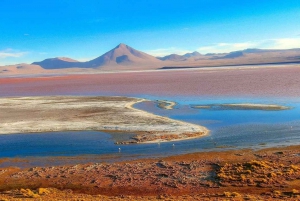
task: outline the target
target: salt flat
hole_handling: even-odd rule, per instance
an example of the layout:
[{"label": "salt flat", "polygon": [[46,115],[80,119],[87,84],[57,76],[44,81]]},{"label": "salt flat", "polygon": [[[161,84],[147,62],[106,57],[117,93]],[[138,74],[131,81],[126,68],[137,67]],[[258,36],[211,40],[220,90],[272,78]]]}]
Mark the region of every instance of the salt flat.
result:
[{"label": "salt flat", "polygon": [[109,131],[113,131],[129,133],[137,133],[136,137],[129,141],[120,143],[136,143],[156,141],[162,141],[177,140],[198,137],[205,135],[209,132],[205,127],[183,122],[152,114],[132,107],[133,104],[143,101],[144,99],[121,97],[82,97],[60,96],[54,97],[32,97],[10,98],[0,98],[0,122],[0,134],[23,133],[62,131],[88,130]]}]

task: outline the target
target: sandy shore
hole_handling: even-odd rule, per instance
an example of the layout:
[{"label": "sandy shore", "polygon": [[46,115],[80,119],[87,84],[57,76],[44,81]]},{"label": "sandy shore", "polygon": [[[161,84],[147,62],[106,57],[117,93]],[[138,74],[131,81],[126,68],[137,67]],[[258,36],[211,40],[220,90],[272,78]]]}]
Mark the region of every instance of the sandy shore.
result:
[{"label": "sandy shore", "polygon": [[0,134],[25,133],[60,131],[77,131],[86,130],[109,131],[116,131],[120,133],[124,132],[138,134],[130,140],[121,143],[141,143],[157,141],[168,141],[200,137],[208,134],[208,130],[204,127],[193,124],[183,122],[152,114],[132,107],[135,103],[145,100],[143,99],[120,97],[73,97],[60,96],[56,97],[33,97],[11,98],[1,98],[0,101]]}]

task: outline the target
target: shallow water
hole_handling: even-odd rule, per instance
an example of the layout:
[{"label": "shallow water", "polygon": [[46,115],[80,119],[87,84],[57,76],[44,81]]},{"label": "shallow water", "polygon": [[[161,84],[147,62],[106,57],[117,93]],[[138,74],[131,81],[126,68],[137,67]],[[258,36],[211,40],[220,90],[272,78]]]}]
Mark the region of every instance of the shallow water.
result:
[{"label": "shallow water", "polygon": [[[109,162],[127,160],[142,158],[152,158],[164,156],[205,151],[235,149],[250,148],[257,149],[267,147],[278,146],[295,145],[300,144],[300,101],[295,99],[286,100],[284,99],[246,99],[238,98],[234,99],[222,98],[176,97],[166,97],[140,96],[154,101],[140,103],[135,105],[136,108],[141,109],[157,114],[205,126],[211,130],[210,134],[202,138],[175,142],[166,142],[158,144],[149,144],[115,145],[114,142],[118,134],[111,135],[103,132],[89,131],[73,132],[61,132],[37,134],[24,134],[0,135],[0,158],[12,158],[16,157],[30,160],[18,161],[13,162],[9,161],[3,162],[0,166],[18,165],[19,166],[35,166],[43,164],[54,165],[83,162]],[[288,110],[276,111],[244,110],[217,110],[195,109],[189,106],[197,104],[224,104],[227,103],[247,103],[270,104],[277,104],[292,107]],[[163,99],[177,102],[178,103],[173,110],[165,110],[157,107],[155,100],[163,100]],[[125,133],[124,138],[129,137]],[[58,157],[54,159],[50,157]]]},{"label": "shallow water", "polygon": [[[300,101],[296,99],[268,99],[224,98],[213,99],[209,98],[179,97],[168,97],[167,100],[175,101],[177,104],[173,110],[165,110],[157,107],[155,100],[157,100],[161,97],[147,97],[153,102],[146,102],[140,103],[135,107],[157,114],[180,120],[205,126],[211,130],[209,138],[217,147],[224,146],[233,146],[237,148],[260,147],[263,143],[266,146],[272,146],[296,144],[300,144]],[[229,104],[231,103],[245,103],[268,104],[276,104],[290,107],[290,109],[277,111],[253,110],[218,110],[196,109],[191,107],[192,105],[203,104]],[[201,137],[200,141],[204,141],[206,139]]]}]

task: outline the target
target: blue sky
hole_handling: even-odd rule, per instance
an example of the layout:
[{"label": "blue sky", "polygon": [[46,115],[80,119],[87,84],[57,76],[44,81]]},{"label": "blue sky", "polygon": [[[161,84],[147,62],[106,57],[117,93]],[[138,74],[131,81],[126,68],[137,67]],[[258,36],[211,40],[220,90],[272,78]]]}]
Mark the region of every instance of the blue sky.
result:
[{"label": "blue sky", "polygon": [[172,53],[184,53],[197,50],[201,53],[218,52],[228,52],[241,49],[252,48],[284,49],[300,47],[300,0],[185,0],[125,0],[112,0],[108,1],[96,0],[32,0],[28,1],[22,0],[0,0],[0,65],[4,65],[25,62],[29,63],[53,57],[64,56],[84,61],[97,57],[121,43],[125,43],[135,48],[156,56],[160,56]]}]

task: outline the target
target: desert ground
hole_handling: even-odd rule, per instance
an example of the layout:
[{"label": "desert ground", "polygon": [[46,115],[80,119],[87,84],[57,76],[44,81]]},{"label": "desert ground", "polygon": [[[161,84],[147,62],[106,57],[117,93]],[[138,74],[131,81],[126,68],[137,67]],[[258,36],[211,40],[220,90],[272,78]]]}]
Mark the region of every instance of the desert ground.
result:
[{"label": "desert ground", "polygon": [[[257,150],[246,149],[242,150],[195,153],[155,159],[145,159],[114,163],[95,163],[72,165],[27,168],[13,167],[0,169],[0,199],[5,200],[140,200],[299,200],[300,183],[300,168],[299,145],[287,147],[279,147]],[[1,121],[7,120],[8,125],[12,125],[14,119],[21,119],[27,116],[33,120],[41,119],[37,111],[43,108],[52,120],[58,121],[62,118],[68,118],[75,122],[83,119],[75,115],[84,115],[91,119],[107,109],[121,112],[121,116],[113,121],[125,123],[123,117],[138,115],[142,115],[143,119],[136,121],[140,126],[150,118],[154,125],[159,125],[162,118],[126,107],[141,99],[115,97],[113,106],[98,98],[93,99],[73,97],[62,99],[62,104],[52,96],[63,95],[114,95],[133,96],[137,94],[146,94],[172,96],[215,96],[292,98],[300,97],[300,65],[279,67],[215,68],[134,72],[64,75],[36,77],[13,77],[0,79],[1,113]],[[191,129],[194,125],[184,123],[163,118],[163,125],[169,125],[175,123],[182,127]],[[86,103],[92,102],[93,106],[98,105],[99,101],[105,106],[97,108],[97,112],[90,111]],[[102,130],[104,125],[99,119],[93,120],[90,128],[94,128],[95,124],[100,122],[98,129]],[[60,105],[62,110],[60,114],[66,114],[58,118],[53,113],[52,108],[56,110]],[[20,110],[31,111],[30,115],[19,116]],[[161,107],[167,107],[173,104],[169,102],[161,102]],[[23,98],[20,96],[48,96],[52,97],[37,97]],[[76,109],[74,102],[79,102],[80,107]],[[28,102],[25,106],[19,103],[23,100]],[[13,108],[13,102],[20,104]],[[51,108],[47,102],[54,103]],[[63,111],[70,109],[75,113]],[[65,101],[72,101],[68,106]],[[6,133],[11,129],[6,127]],[[29,125],[26,129],[33,129]],[[37,105],[42,105],[40,109]]]},{"label": "desert ground", "polygon": [[110,164],[102,163],[81,164],[69,166],[38,167],[23,169],[13,167],[0,170],[1,200],[118,200],[298,200],[300,195],[299,191],[300,179],[300,168],[299,145],[297,146],[264,149],[258,151],[244,150],[196,153],[157,159],[147,159]]}]

